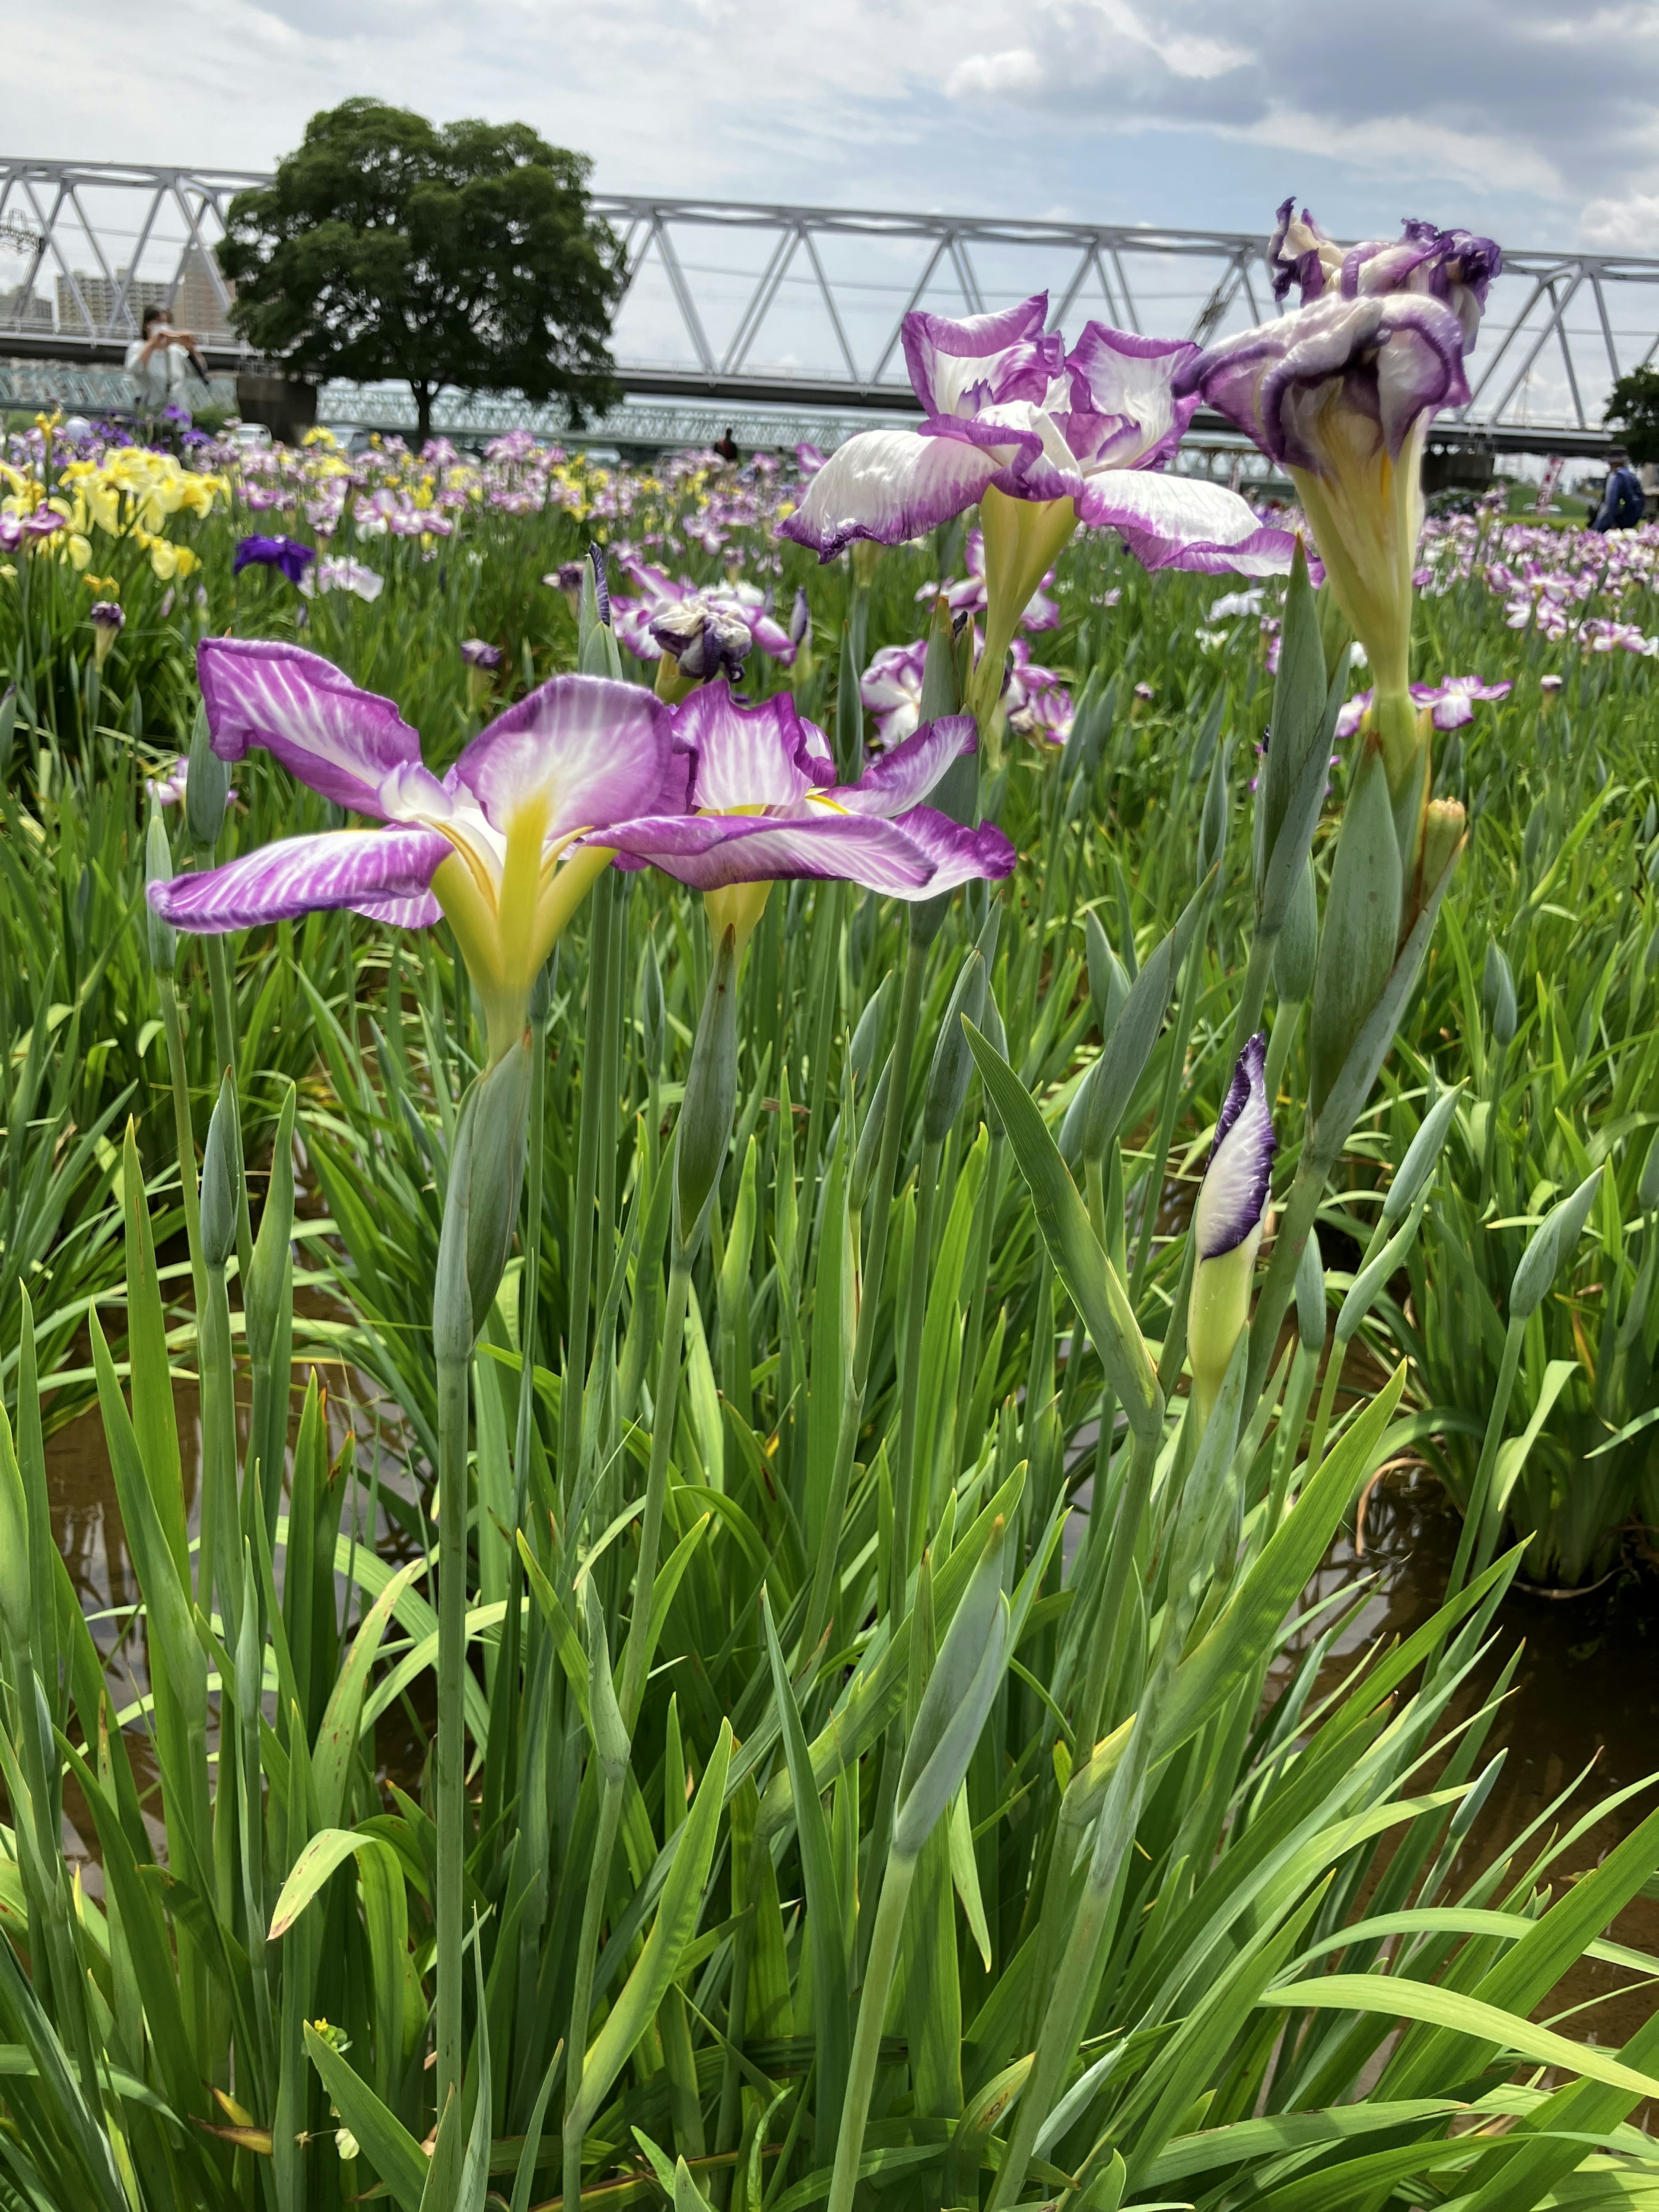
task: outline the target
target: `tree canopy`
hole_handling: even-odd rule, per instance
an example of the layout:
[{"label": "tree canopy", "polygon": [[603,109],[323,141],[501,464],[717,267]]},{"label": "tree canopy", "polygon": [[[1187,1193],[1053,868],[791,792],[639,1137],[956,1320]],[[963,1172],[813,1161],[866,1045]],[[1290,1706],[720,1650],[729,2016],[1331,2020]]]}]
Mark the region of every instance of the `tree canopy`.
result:
[{"label": "tree canopy", "polygon": [[409,110],[356,98],[312,118],[299,149],[283,161],[270,185],[235,196],[219,253],[225,276],[235,284],[234,323],[256,348],[313,377],[406,380],[416,401],[421,441],[429,434],[433,399],[446,384],[471,391],[519,390],[533,401],[562,398],[576,424],[617,396],[606,341],[623,282],[623,252],[613,231],[590,213],[587,158],[550,144],[526,125],[465,120],[436,126]]},{"label": "tree canopy", "polygon": [[1659,368],[1645,365],[1616,380],[1603,418],[1621,430],[1632,460],[1639,464],[1659,461]]}]

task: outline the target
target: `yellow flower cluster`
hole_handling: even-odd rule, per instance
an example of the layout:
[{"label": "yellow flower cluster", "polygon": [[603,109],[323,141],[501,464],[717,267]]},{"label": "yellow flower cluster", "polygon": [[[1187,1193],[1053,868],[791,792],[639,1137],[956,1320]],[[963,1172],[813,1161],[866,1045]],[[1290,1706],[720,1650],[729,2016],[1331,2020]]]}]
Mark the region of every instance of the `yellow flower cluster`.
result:
[{"label": "yellow flower cluster", "polygon": [[39,479],[0,461],[0,477],[9,489],[0,509],[27,515],[44,504],[64,517],[68,526],[38,542],[42,550],[70,562],[77,571],[87,571],[93,559],[92,532],[95,530],[112,538],[129,536],[149,557],[156,578],[166,580],[191,574],[201,563],[194,552],[166,536],[167,519],[181,513],[205,518],[221,498],[228,501],[230,489],[227,477],[185,470],[173,456],[132,447],[112,451],[100,462],[77,459],[64,465],[58,489],[48,495]]}]

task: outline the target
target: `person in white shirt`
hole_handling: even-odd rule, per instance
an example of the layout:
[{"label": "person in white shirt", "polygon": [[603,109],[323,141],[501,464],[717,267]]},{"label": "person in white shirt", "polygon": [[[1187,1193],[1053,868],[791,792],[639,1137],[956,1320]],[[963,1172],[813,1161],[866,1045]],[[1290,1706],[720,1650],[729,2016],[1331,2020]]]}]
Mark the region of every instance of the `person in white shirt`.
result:
[{"label": "person in white shirt", "polygon": [[140,336],[129,345],[125,360],[125,370],[133,380],[135,407],[140,416],[149,419],[160,415],[170,401],[178,399],[191,368],[191,356],[199,353],[199,341],[194,334],[172,328],[165,308],[153,303],[143,310]]}]

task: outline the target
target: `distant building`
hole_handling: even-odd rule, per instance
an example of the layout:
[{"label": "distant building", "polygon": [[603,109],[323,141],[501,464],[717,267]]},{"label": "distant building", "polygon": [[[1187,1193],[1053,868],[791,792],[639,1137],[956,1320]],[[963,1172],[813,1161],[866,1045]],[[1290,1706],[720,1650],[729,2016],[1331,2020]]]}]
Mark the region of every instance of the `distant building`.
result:
[{"label": "distant building", "polygon": [[[176,283],[159,276],[130,277],[126,267],[118,269],[113,278],[76,270],[73,280],[60,275],[56,281],[57,328],[77,335],[137,334],[145,308],[153,304],[167,309],[173,324],[208,339],[228,337],[229,323],[205,252],[193,246],[184,257]],[[47,324],[51,323],[51,308],[41,300]],[[125,309],[120,309],[125,284]]]},{"label": "distant building", "polygon": [[51,300],[18,284],[9,291],[0,294],[0,330],[16,331],[50,331],[53,327],[53,313]]}]

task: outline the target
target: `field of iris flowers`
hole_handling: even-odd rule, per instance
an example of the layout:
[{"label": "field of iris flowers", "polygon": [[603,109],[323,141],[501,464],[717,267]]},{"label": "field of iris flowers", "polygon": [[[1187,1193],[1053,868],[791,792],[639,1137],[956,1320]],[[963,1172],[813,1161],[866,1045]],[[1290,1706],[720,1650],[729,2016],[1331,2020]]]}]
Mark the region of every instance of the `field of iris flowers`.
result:
[{"label": "field of iris flowers", "polygon": [[[1344,258],[1287,209],[1269,251],[1299,309],[1217,349],[1045,328],[1046,302],[906,330],[924,427],[729,468],[708,453],[611,470],[511,435],[488,451],[152,449],[46,421],[9,439],[0,498],[0,2204],[46,2208],[674,2205],[676,2212],[1025,2207],[1632,2206],[1659,2201],[1659,2017],[1614,2049],[1554,1992],[1588,1959],[1639,1993],[1659,1970],[1615,1925],[1659,1877],[1659,1812],[1637,1790],[1591,1869],[1553,1811],[1494,1856],[1471,1838],[1502,1765],[1492,1729],[1519,1656],[1509,1594],[1643,1576],[1659,1510],[1659,939],[1656,531],[1602,538],[1486,510],[1424,519],[1416,460],[1434,409],[1457,402],[1496,249],[1425,227]],[[1309,1587],[1378,1471],[1410,1462],[1437,1477],[1464,1516],[1440,1608],[1404,1641],[1350,1647],[1359,1595]],[[117,1668],[60,1556],[46,1438],[95,1402],[137,1587]],[[1301,509],[1271,514],[1166,465],[1201,395],[1291,471]],[[342,1393],[375,1409],[372,1455],[331,1418]]]}]

